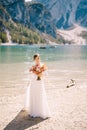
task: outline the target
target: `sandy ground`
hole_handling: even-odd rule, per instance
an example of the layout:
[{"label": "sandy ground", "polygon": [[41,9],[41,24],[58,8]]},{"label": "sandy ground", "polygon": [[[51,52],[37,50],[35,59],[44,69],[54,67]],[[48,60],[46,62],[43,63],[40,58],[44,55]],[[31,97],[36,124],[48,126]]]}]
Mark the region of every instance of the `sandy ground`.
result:
[{"label": "sandy ground", "polygon": [[49,105],[52,113],[52,117],[44,120],[40,118],[32,118],[28,116],[28,112],[23,109],[24,107],[25,98],[26,88],[7,88],[3,91],[4,90],[0,89],[0,130],[87,130],[87,87],[85,86],[82,87],[78,86],[73,86],[75,87],[67,88],[66,87],[62,89],[54,88],[51,87],[46,89],[48,100]]}]

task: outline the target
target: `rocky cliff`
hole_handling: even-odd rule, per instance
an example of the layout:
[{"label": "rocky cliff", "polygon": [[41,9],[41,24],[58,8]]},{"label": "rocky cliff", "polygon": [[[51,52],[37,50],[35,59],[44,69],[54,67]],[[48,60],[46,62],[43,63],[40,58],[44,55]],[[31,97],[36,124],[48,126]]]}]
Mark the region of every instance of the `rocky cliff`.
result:
[{"label": "rocky cliff", "polygon": [[30,17],[30,22],[33,26],[34,27],[40,31],[51,35],[54,37],[56,37],[56,28],[53,22],[52,17],[50,11],[49,11],[45,8],[46,7],[39,3],[35,3],[33,4],[29,4],[27,7],[28,16]]},{"label": "rocky cliff", "polygon": [[[1,4],[5,10],[6,8],[6,10],[10,16],[13,21],[19,23],[20,23],[28,27],[28,28],[35,29],[35,28],[42,32],[46,33],[53,36],[54,37],[56,37],[56,31],[55,26],[52,19],[50,11],[47,10],[46,7],[39,3],[35,4],[37,3],[32,3],[32,4],[30,3],[26,4],[24,0],[1,0],[0,2],[0,6]],[[3,16],[1,14],[0,18],[1,16],[1,20]]]},{"label": "rocky cliff", "polygon": [[39,2],[43,4],[44,4],[44,7],[45,5],[47,9],[50,10],[51,14],[52,14],[52,18],[55,23],[57,28],[63,28],[65,29],[71,26],[73,26],[74,23],[77,23],[83,26],[87,27],[87,0],[33,0],[33,1]]}]

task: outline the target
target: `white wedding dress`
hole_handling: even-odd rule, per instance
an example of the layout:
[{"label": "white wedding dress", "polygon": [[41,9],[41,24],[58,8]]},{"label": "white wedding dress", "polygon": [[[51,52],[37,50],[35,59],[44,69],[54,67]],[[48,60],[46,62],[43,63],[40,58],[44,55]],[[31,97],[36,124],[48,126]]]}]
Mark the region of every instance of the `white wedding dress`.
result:
[{"label": "white wedding dress", "polygon": [[32,74],[32,76],[30,84],[27,89],[26,96],[26,104],[25,108],[27,108],[29,112],[29,115],[33,117],[40,117],[44,119],[50,117],[51,117],[51,113],[49,107],[47,99],[46,92],[44,84],[44,78],[40,79],[42,80],[37,80],[37,76],[34,74]]}]

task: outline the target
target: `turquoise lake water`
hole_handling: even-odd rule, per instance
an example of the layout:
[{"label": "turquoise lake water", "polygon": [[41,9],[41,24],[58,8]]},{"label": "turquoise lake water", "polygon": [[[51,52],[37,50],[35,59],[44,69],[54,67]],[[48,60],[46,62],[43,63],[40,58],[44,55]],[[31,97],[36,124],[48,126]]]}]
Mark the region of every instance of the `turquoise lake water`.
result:
[{"label": "turquoise lake water", "polygon": [[32,64],[33,60],[33,56],[35,53],[39,53],[41,56],[41,58],[42,62],[46,63],[48,67],[48,76],[49,84],[47,85],[48,89],[56,88],[65,88],[68,83],[70,79],[74,79],[78,85],[87,86],[87,47],[86,45],[82,46],[70,45],[64,45],[58,46],[55,48],[51,48],[47,47],[46,49],[40,49],[39,46],[20,46],[16,45],[18,46],[0,46],[0,88],[20,87],[26,86],[26,83],[27,85],[29,79],[29,75],[28,70]]}]

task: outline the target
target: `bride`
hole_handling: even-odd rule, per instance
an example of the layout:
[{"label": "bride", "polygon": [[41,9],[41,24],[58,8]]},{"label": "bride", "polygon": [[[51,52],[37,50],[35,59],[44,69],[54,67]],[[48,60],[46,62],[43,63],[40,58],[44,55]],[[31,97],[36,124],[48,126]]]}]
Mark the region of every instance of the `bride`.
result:
[{"label": "bride", "polygon": [[27,92],[26,107],[28,108],[29,114],[32,117],[40,117],[44,119],[50,117],[51,117],[51,115],[47,100],[47,99],[44,83],[44,79],[45,73],[47,68],[46,65],[41,63],[39,54],[35,54],[33,57],[35,64],[31,67],[29,71],[32,72],[32,78],[30,86],[27,88]]}]

